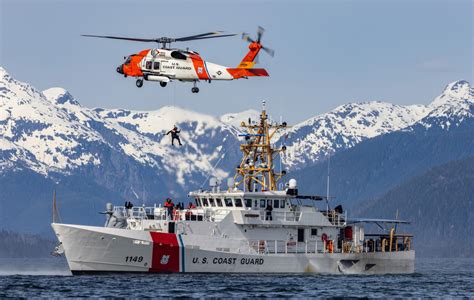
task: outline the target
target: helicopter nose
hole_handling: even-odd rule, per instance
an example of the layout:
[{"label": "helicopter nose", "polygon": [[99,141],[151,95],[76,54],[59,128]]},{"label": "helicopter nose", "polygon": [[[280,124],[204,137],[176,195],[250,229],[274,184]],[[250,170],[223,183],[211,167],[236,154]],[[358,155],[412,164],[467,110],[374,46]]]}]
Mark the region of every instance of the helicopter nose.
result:
[{"label": "helicopter nose", "polygon": [[117,67],[116,71],[121,74],[124,74],[123,69],[123,64],[121,65],[118,67]]}]

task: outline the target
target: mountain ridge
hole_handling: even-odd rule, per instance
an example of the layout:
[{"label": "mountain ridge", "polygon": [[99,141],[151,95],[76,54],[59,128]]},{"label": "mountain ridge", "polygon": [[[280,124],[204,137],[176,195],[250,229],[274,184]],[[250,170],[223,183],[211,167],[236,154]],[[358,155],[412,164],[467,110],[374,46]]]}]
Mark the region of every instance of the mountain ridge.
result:
[{"label": "mountain ridge", "polygon": [[[42,106],[32,125],[27,118],[35,115],[32,110],[17,116],[24,122],[22,139],[30,139],[30,146],[13,137],[13,133],[4,124],[0,138],[0,150],[9,151],[9,157],[17,156],[17,161],[23,161],[46,176],[48,168],[58,172],[71,170],[86,165],[98,165],[100,162],[94,154],[80,149],[80,142],[91,141],[124,153],[140,163],[180,173],[180,184],[185,185],[185,174],[190,174],[184,163],[191,160],[201,162],[201,167],[195,170],[205,173],[214,172],[213,163],[220,159],[223,154],[227,150],[212,141],[205,143],[214,146],[214,151],[209,147],[203,151],[199,149],[201,145],[192,139],[204,135],[200,141],[214,139],[218,131],[232,146],[238,141],[239,125],[241,121],[257,120],[259,114],[254,110],[227,114],[217,117],[171,106],[165,106],[157,110],[149,111],[140,111],[121,109],[85,108],[64,88],[52,88],[39,92],[27,84],[16,81],[4,69],[0,67],[0,94],[5,105],[5,99],[16,100],[27,106]],[[329,154],[333,155],[338,152],[353,147],[364,140],[388,133],[405,129],[425,118],[438,117],[444,114],[447,118],[461,114],[468,118],[469,105],[474,102],[472,89],[467,81],[460,80],[447,85],[442,94],[428,105],[414,105],[404,106],[378,101],[351,103],[339,106],[330,112],[316,116],[293,126],[278,135],[276,145],[285,145],[287,150],[282,159],[284,165],[290,170],[297,170],[325,160]],[[165,134],[174,124],[184,128],[181,137],[186,143],[189,150],[186,160],[174,163],[175,168],[165,163],[180,158],[181,153],[168,145],[168,139]],[[45,126],[42,134],[43,138],[57,141],[62,150],[48,149],[47,144],[36,136],[28,135],[29,131],[40,131],[37,127]],[[26,109],[8,109],[0,109],[0,126],[15,117],[10,114]],[[65,127],[55,126],[54,118],[67,121]],[[228,171],[219,168],[218,177],[229,175]],[[48,159],[42,153],[53,153],[54,158]],[[62,137],[54,135],[52,131],[63,133]],[[12,165],[4,162],[4,167]],[[82,157],[76,153],[82,151]],[[69,151],[69,156],[62,154]],[[35,156],[36,160],[27,159]],[[458,106],[452,105],[454,100]],[[234,151],[232,156],[239,154]],[[48,103],[54,105],[48,108]],[[38,148],[41,143],[44,147]]]},{"label": "mountain ridge", "polygon": [[[363,216],[368,213],[377,214],[373,217],[393,218],[393,213],[399,209],[402,219],[410,221],[414,229],[416,249],[427,255],[450,257],[473,256],[474,240],[471,233],[474,228],[474,184],[474,155],[459,160],[455,160],[431,168],[422,174],[411,178],[401,183],[378,198],[371,199],[358,208],[355,214]],[[439,243],[439,241],[451,241],[447,243]],[[452,244],[458,245],[453,249]]]}]

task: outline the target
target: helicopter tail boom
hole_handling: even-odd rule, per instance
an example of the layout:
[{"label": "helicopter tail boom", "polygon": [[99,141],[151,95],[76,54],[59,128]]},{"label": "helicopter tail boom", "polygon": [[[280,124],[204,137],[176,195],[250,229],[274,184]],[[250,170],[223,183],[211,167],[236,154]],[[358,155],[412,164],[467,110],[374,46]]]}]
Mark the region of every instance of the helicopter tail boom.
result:
[{"label": "helicopter tail boom", "polygon": [[255,42],[254,42],[249,45],[249,51],[237,67],[238,68],[243,68],[248,69],[252,68],[256,64],[255,60],[260,51],[262,47],[261,43]]}]

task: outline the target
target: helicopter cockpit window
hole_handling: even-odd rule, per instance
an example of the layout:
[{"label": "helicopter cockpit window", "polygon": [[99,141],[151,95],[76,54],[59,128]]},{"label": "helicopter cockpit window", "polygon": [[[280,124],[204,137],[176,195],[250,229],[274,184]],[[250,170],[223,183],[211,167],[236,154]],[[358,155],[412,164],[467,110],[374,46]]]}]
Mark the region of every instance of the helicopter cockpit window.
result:
[{"label": "helicopter cockpit window", "polygon": [[123,64],[127,64],[131,62],[131,56],[128,56],[126,59],[125,63]]},{"label": "helicopter cockpit window", "polygon": [[151,69],[152,67],[152,61],[146,61],[146,69]]},{"label": "helicopter cockpit window", "polygon": [[171,53],[171,57],[177,59],[186,60],[187,57],[185,55],[178,51],[172,51]]}]

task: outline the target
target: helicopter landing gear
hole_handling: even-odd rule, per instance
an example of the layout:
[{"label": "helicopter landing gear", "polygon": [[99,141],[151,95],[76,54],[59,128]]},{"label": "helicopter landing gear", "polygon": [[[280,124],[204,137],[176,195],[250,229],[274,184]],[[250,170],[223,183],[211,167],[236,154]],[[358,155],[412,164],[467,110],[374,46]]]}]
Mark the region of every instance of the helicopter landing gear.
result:
[{"label": "helicopter landing gear", "polygon": [[193,84],[194,84],[194,85],[192,89],[191,88],[192,93],[198,93],[199,92],[199,88],[196,86],[197,84],[195,80]]},{"label": "helicopter landing gear", "polygon": [[136,84],[137,87],[140,88],[143,86],[143,79],[137,79]]},{"label": "helicopter landing gear", "polygon": [[160,82],[160,86],[162,87],[166,87],[167,86],[167,82]]}]

